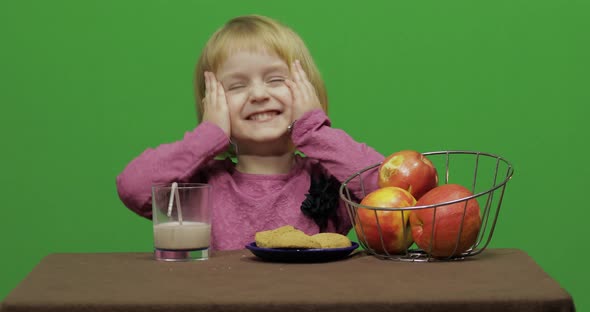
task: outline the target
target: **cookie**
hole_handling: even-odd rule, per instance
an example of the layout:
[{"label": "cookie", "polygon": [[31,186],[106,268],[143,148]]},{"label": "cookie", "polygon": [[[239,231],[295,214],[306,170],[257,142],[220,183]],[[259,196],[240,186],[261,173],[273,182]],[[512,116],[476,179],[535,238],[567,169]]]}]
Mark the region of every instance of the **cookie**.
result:
[{"label": "cookie", "polygon": [[348,237],[337,233],[321,233],[310,236],[311,238],[318,242],[321,246],[321,248],[341,248],[350,247],[352,244]]},{"label": "cookie", "polygon": [[290,225],[286,225],[276,229],[258,232],[255,235],[255,242],[258,247],[267,248],[272,248],[272,241],[275,236],[279,236],[287,232],[296,231],[294,227]]},{"label": "cookie", "polygon": [[270,241],[271,248],[283,248],[304,249],[321,248],[321,244],[303,232],[299,230],[295,230],[293,231],[286,232],[279,235],[273,236]]}]

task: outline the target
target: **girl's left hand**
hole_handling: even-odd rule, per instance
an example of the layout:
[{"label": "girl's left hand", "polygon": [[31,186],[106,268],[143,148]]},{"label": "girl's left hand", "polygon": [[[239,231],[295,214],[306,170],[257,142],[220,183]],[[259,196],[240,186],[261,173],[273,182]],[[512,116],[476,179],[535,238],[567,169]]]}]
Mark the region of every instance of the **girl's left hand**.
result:
[{"label": "girl's left hand", "polygon": [[292,122],[293,122],[300,118],[306,112],[316,109],[321,109],[322,107],[314,87],[309,80],[298,59],[292,63],[291,70],[293,78],[292,80],[289,79],[285,80],[285,84],[289,87],[292,95]]}]

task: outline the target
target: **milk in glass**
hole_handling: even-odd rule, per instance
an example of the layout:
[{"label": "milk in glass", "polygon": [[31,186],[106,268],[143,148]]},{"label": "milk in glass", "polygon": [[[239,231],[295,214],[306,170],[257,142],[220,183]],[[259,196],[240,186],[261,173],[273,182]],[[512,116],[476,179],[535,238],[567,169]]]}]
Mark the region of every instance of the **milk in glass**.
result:
[{"label": "milk in glass", "polygon": [[208,248],[210,241],[211,225],[201,222],[183,221],[181,225],[179,221],[173,221],[154,225],[154,244],[157,249],[174,250],[191,250]]}]

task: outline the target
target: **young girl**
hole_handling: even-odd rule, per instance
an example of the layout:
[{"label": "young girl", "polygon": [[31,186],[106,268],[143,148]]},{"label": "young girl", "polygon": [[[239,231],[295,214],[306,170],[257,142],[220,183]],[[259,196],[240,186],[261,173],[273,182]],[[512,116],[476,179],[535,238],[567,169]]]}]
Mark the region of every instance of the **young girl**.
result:
[{"label": "young girl", "polygon": [[[185,182],[203,182],[212,185],[212,250],[241,249],[253,240],[256,232],[291,225],[311,235],[320,232],[336,232],[346,235],[352,226],[347,211],[338,194],[340,183],[359,170],[383,160],[383,156],[368,146],[356,142],[342,130],[333,129],[326,114],[328,101],[323,81],[305,45],[298,35],[287,27],[269,18],[261,16],[245,16],[232,19],[212,36],[204,48],[196,69],[196,105],[200,122],[195,129],[185,134],[182,140],[147,150],[131,162],[117,178],[117,187],[120,198],[127,207],[143,217],[151,218],[151,185],[158,183]],[[377,177],[366,177],[364,186],[366,193],[376,188]],[[233,151],[236,161],[215,157],[229,150]],[[360,185],[348,185],[360,197]]]}]

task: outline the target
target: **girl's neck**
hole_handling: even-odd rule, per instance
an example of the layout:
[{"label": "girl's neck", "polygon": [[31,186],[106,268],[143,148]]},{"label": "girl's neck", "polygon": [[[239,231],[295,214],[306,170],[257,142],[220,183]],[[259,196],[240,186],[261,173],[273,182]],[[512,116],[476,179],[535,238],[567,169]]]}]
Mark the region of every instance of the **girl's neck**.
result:
[{"label": "girl's neck", "polygon": [[293,166],[295,158],[295,156],[292,151],[281,155],[265,155],[243,154],[237,156],[237,160],[236,169],[240,172],[254,174],[284,174],[289,173]]}]

